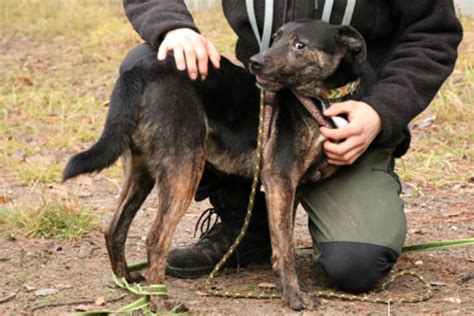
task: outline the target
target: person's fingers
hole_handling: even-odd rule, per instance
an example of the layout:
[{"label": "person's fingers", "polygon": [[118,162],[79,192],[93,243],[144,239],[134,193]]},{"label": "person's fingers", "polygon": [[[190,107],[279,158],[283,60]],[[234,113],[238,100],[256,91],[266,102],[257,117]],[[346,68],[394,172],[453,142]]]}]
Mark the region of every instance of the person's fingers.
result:
[{"label": "person's fingers", "polygon": [[188,71],[189,77],[193,80],[197,79],[198,71],[196,62],[196,53],[194,48],[191,42],[189,41],[183,41],[182,44],[184,51],[186,62],[186,67]]},{"label": "person's fingers", "polygon": [[335,155],[342,156],[346,154],[355,148],[363,145],[363,140],[359,137],[351,137],[340,143],[334,143],[330,141],[325,141],[323,145],[324,151],[327,153],[331,153]]},{"label": "person's fingers", "polygon": [[215,46],[212,42],[208,41],[206,43],[208,55],[211,62],[216,69],[219,69],[220,67],[220,63],[221,57]]},{"label": "person's fingers", "polygon": [[331,105],[328,109],[324,111],[324,115],[328,116],[332,116],[349,113],[353,108],[354,106],[353,102],[349,101],[345,101],[347,102],[336,103],[332,104]]},{"label": "person's fingers", "polygon": [[186,64],[183,49],[181,46],[175,46],[173,49],[174,57],[176,66],[178,70],[182,71],[186,69]]},{"label": "person's fingers", "polygon": [[359,135],[363,132],[362,126],[354,124],[348,124],[348,125],[333,129],[322,127],[320,129],[321,134],[325,137],[329,139],[340,140],[345,139],[351,136]]},{"label": "person's fingers", "polygon": [[347,153],[342,157],[329,157],[328,155],[328,163],[335,165],[349,165],[353,164],[365,151],[367,149],[363,146],[360,146],[355,148],[351,151]]},{"label": "person's fingers", "polygon": [[194,47],[197,60],[197,64],[200,76],[203,81],[206,77],[208,72],[208,64],[209,58],[207,50],[203,40],[201,39],[193,39],[192,43]]},{"label": "person's fingers", "polygon": [[157,56],[158,60],[164,60],[166,57],[167,53],[169,50],[169,49],[168,45],[166,41],[163,41],[160,46],[158,52]]}]

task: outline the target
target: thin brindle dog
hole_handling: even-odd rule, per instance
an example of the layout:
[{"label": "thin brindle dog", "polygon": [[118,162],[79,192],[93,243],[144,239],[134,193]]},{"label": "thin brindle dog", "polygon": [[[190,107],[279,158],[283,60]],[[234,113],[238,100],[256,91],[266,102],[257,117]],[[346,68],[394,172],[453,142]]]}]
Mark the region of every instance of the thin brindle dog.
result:
[{"label": "thin brindle dog", "polygon": [[[255,84],[268,91],[276,92],[263,157],[261,179],[266,193],[273,254],[272,259],[274,270],[279,276],[285,302],[294,310],[313,307],[315,301],[301,291],[295,269],[293,233],[293,207],[297,190],[307,183],[330,176],[336,169],[330,166],[321,170],[326,159],[322,149],[323,138],[318,131],[320,125],[298,100],[295,94],[320,99],[329,91],[361,78],[362,84],[351,98],[359,98],[367,80],[365,63],[366,49],[363,37],[350,26],[334,26],[321,21],[301,20],[286,24],[275,33],[272,47],[250,59],[250,71],[256,76],[224,59],[219,70],[210,68],[208,78],[204,81],[187,79],[186,73],[176,70],[172,55],[164,61],[157,61],[155,53],[146,56],[121,75],[114,87],[104,130],[98,142],[89,149],[72,157],[64,172],[64,180],[86,173],[97,172],[113,164],[122,156],[125,162],[126,178],[121,194],[118,207],[105,233],[106,244],[114,274],[130,281],[140,280],[140,276],[128,271],[124,250],[129,227],[142,204],[155,186],[159,194],[158,211],[149,231],[146,242],[148,265],[147,284],[164,284],[167,257],[175,229],[193,199],[205,167],[221,174],[234,176],[236,181],[251,177],[254,166],[258,119],[258,91]],[[164,305],[164,298],[154,298],[154,304]]]}]

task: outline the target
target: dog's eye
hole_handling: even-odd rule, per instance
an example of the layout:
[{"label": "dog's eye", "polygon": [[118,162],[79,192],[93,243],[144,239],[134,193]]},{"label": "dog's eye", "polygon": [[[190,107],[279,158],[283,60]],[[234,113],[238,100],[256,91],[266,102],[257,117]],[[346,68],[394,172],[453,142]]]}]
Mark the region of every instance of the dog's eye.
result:
[{"label": "dog's eye", "polygon": [[297,42],[294,46],[297,50],[300,50],[305,48],[306,46],[305,44],[301,42]]}]

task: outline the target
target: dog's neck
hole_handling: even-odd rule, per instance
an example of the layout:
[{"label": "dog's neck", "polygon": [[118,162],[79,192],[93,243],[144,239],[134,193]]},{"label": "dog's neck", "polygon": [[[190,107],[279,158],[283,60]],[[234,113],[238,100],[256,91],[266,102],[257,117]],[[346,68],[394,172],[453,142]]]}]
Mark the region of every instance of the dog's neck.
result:
[{"label": "dog's neck", "polygon": [[338,88],[356,80],[360,77],[360,69],[359,65],[345,62],[343,60],[335,72],[323,82],[323,89],[329,90]]},{"label": "dog's neck", "polygon": [[342,87],[348,84],[357,80],[360,76],[361,71],[359,65],[348,63],[343,60],[334,73],[323,81],[313,81],[303,86],[294,89],[296,92],[307,97],[316,98],[320,98],[329,91],[335,89]]}]

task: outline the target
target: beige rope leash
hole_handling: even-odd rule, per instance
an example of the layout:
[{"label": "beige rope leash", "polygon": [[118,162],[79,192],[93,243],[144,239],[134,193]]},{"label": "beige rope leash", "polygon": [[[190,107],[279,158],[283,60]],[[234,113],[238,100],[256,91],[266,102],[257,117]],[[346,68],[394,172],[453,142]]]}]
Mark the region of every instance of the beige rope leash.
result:
[{"label": "beige rope leash", "polygon": [[212,282],[215,276],[228,260],[235,251],[241,242],[248,228],[254,205],[256,192],[258,184],[261,167],[264,123],[264,110],[265,104],[263,89],[260,92],[259,118],[257,142],[254,171],[253,174],[253,178],[247,211],[243,226],[239,234],[231,246],[209,275],[206,281],[209,294],[215,296],[224,296],[218,291],[212,289]]}]

